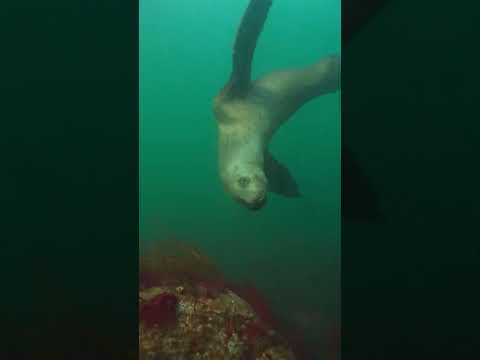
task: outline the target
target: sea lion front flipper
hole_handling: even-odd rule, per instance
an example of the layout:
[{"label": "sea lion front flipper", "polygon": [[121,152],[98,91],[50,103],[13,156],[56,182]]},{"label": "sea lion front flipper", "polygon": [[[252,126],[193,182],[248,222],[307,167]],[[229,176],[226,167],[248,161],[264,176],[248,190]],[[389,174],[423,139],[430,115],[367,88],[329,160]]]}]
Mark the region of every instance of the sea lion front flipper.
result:
[{"label": "sea lion front flipper", "polygon": [[301,195],[299,191],[298,186],[294,178],[287,167],[274,158],[271,154],[267,152],[265,163],[265,170],[266,176],[268,180],[268,191],[287,197],[300,197]]}]

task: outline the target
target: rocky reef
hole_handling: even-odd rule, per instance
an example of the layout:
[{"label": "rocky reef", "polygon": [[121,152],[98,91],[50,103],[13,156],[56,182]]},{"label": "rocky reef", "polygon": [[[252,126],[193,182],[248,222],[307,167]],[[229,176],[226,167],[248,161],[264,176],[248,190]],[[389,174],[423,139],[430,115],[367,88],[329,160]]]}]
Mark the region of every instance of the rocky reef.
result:
[{"label": "rocky reef", "polygon": [[184,244],[176,244],[173,251],[162,251],[161,247],[149,251],[141,258],[139,301],[139,351],[141,360],[194,360],[198,359],[223,360],[297,360],[287,340],[276,329],[274,319],[266,302],[255,288],[228,284],[209,259],[196,249]]}]

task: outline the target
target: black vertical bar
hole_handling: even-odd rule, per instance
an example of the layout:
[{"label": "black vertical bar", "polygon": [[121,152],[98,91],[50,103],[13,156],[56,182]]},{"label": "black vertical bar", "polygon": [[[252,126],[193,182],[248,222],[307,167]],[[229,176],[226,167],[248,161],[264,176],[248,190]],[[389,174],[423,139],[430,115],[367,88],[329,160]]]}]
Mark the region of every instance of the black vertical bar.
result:
[{"label": "black vertical bar", "polygon": [[1,121],[0,142],[2,165],[0,193],[2,212],[0,243],[0,325],[2,329],[0,355],[2,359],[35,358],[93,359],[115,357],[120,359],[137,353],[138,189],[138,2],[121,0],[79,1],[3,1],[0,19],[1,46],[0,117]]}]

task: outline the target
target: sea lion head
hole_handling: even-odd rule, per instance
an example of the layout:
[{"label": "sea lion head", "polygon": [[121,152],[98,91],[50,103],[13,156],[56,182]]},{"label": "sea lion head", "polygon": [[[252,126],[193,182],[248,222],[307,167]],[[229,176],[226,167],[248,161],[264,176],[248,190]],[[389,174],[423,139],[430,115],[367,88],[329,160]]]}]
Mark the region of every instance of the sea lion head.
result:
[{"label": "sea lion head", "polygon": [[227,192],[237,201],[251,210],[257,210],[263,207],[266,203],[267,183],[267,179],[262,168],[256,165],[239,162],[229,167],[222,175],[222,182]]}]

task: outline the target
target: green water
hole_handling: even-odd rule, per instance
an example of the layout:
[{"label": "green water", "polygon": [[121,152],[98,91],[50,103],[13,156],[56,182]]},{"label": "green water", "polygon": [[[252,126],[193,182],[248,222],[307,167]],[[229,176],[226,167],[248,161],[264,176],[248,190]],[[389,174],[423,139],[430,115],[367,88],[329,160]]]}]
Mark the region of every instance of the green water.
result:
[{"label": "green water", "polygon": [[[140,5],[140,228],[141,242],[160,241],[170,235],[197,244],[232,278],[252,281],[265,292],[278,311],[305,318],[302,314],[310,314],[315,321],[307,322],[308,331],[317,333],[339,320],[340,206],[340,94],[336,93],[316,99],[305,105],[274,137],[271,148],[276,157],[288,166],[299,184],[303,197],[294,201],[270,194],[267,206],[259,212],[249,212],[230,199],[222,189],[217,172],[216,128],[211,108],[212,98],[227,80],[231,69],[231,52],[237,26],[249,0],[223,2],[216,0],[141,0]],[[276,0],[273,5],[255,53],[253,77],[276,69],[308,65],[327,55],[340,52],[340,3],[335,0]]]}]

